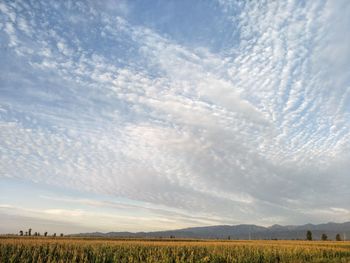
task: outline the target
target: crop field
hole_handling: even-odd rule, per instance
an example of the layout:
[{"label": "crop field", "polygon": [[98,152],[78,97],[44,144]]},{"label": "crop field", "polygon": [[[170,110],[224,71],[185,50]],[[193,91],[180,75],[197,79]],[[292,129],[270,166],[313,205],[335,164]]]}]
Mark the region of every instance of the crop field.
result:
[{"label": "crop field", "polygon": [[136,240],[130,239],[105,239],[71,238],[12,237],[0,238],[0,262],[244,262],[249,263],[262,262],[333,262],[337,263],[350,262],[350,242],[314,241],[235,241],[191,240],[140,239]]}]

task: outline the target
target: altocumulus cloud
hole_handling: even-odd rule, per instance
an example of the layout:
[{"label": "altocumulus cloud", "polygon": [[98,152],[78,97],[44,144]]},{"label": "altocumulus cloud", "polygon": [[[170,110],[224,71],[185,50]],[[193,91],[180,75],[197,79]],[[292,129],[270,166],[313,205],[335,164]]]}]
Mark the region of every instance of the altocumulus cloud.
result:
[{"label": "altocumulus cloud", "polygon": [[[347,32],[350,21],[350,3],[346,1],[221,1],[193,3],[190,10],[185,2],[152,3],[145,7],[143,2],[110,1],[104,5],[80,1],[4,1],[0,3],[1,68],[0,109],[0,175],[10,180],[18,179],[101,195],[120,197],[148,205],[142,209],[153,209],[164,220],[184,222],[196,215],[200,223],[232,223],[249,222],[262,224],[340,221],[349,219],[350,181],[348,174],[350,167],[350,38]],[[45,221],[51,216],[64,217],[71,212],[66,209],[54,207],[43,212]],[[86,215],[95,220],[99,215],[81,210],[72,210],[75,217]],[[193,25],[193,32],[176,17],[181,9],[184,20]],[[143,219],[148,228],[152,228],[152,219]],[[109,215],[114,221],[132,220]],[[109,216],[104,210],[104,221]],[[207,222],[203,218],[216,219]]]}]

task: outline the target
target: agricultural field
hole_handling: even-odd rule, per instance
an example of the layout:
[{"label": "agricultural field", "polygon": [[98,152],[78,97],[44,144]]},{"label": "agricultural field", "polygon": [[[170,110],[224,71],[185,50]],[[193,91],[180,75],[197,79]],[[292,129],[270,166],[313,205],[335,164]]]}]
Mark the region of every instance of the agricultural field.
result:
[{"label": "agricultural field", "polygon": [[123,262],[227,262],[244,262],[248,263],[269,262],[328,262],[341,263],[350,262],[350,242],[314,241],[242,241],[182,240],[176,239],[170,240],[140,239],[136,240],[130,239],[100,239],[78,238],[54,238],[32,237],[2,237],[0,241],[0,262]]}]

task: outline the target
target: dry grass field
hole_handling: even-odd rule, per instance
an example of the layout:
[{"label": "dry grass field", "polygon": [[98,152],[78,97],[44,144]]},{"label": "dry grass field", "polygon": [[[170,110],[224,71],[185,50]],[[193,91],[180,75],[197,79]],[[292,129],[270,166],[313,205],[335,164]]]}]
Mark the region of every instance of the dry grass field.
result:
[{"label": "dry grass field", "polygon": [[13,237],[0,239],[0,262],[123,262],[244,262],[248,263],[263,262],[350,262],[350,242],[286,241],[224,241],[202,240],[170,240],[140,239],[136,240],[128,239],[105,239],[73,238],[40,238],[28,237],[22,238]]}]

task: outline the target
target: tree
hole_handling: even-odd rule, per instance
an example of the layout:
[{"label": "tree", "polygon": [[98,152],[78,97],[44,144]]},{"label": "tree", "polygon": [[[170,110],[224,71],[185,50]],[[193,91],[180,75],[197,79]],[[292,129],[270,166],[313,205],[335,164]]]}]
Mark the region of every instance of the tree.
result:
[{"label": "tree", "polygon": [[53,237],[56,237],[56,233],[55,234],[54,232]]},{"label": "tree", "polygon": [[21,230],[19,232],[21,237],[22,235],[23,237],[23,231]]},{"label": "tree", "polygon": [[312,233],[309,229],[306,234],[306,239],[310,241],[312,240]]},{"label": "tree", "polygon": [[63,237],[65,235],[62,233],[61,232],[60,237]]},{"label": "tree", "polygon": [[321,240],[324,241],[325,241],[329,238],[328,237],[327,235],[323,233],[321,236]]},{"label": "tree", "polygon": [[36,232],[35,231],[34,236],[37,236],[39,234]]},{"label": "tree", "polygon": [[46,237],[48,233],[49,232],[45,232],[44,235]]},{"label": "tree", "polygon": [[341,237],[339,233],[337,234],[336,235],[336,241],[341,241]]},{"label": "tree", "polygon": [[28,236],[28,232],[26,230],[25,235],[26,236]]}]

